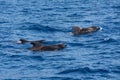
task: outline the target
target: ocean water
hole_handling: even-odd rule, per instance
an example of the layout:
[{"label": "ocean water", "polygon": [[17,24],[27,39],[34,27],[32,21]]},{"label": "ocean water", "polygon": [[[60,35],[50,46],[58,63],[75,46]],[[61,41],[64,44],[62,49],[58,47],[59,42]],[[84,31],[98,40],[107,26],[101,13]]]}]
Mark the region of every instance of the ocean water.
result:
[{"label": "ocean water", "polygon": [[[120,0],[0,0],[0,80],[120,80]],[[15,44],[20,38],[24,38],[30,40],[38,40],[43,39],[52,44],[63,43],[67,45],[65,49],[57,51],[47,51],[43,52],[37,51],[31,51],[27,49],[32,46],[29,44]],[[77,36],[73,36],[70,32],[72,31],[72,27],[77,25],[83,27],[88,27],[94,25],[99,26],[103,28],[102,30],[91,34]]]}]

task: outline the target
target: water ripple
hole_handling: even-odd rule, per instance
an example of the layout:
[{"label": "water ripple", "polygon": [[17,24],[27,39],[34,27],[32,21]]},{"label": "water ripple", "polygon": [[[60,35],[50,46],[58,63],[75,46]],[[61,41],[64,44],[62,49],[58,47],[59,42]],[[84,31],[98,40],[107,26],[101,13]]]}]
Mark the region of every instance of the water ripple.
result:
[{"label": "water ripple", "polygon": [[[119,58],[120,54],[120,27],[119,28],[120,22],[120,0],[91,0],[93,1],[87,0],[0,0],[0,57],[0,79],[3,80],[99,80],[119,80],[120,68]],[[46,40],[45,45],[51,45],[61,43],[68,45],[65,49],[58,51],[48,51],[44,52],[36,51],[31,51],[27,49],[33,45],[29,44],[17,44],[14,42],[20,39],[20,38],[24,38],[30,40],[37,40],[42,39]],[[72,26],[88,27],[94,25],[103,27],[103,29],[94,33],[84,35],[74,36],[72,34]]]},{"label": "water ripple", "polygon": [[82,68],[72,69],[65,70],[58,73],[59,74],[64,74],[77,73],[83,73],[81,74],[88,73],[109,73],[110,71],[109,70],[101,69],[92,69],[88,67],[86,67]]},{"label": "water ripple", "polygon": [[[27,22],[25,23],[21,23],[22,26],[18,28],[21,30],[33,30],[38,31],[41,32],[39,31],[45,32],[43,31],[50,32],[57,32],[65,30],[63,29],[64,30],[61,29],[53,28],[53,26],[46,26],[36,23],[31,23]],[[20,25],[20,24],[19,23],[19,25]]]}]

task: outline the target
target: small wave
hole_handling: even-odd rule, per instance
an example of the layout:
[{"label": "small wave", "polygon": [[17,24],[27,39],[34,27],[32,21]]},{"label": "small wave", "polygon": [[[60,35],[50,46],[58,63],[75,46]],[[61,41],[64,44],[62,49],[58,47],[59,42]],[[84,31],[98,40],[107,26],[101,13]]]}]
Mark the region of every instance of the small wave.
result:
[{"label": "small wave", "polygon": [[59,80],[57,79],[62,80],[82,80],[78,78],[65,77],[46,77],[48,78],[43,78],[41,79],[48,80]]},{"label": "small wave", "polygon": [[76,59],[74,58],[69,57],[71,58],[67,57],[69,58],[63,58],[65,57],[62,58],[56,57],[52,57],[47,60],[54,61],[52,60],[57,61],[74,61]]},{"label": "small wave", "polygon": [[120,66],[115,66],[111,72],[120,74]]},{"label": "small wave", "polygon": [[88,42],[86,43],[95,44],[108,43],[120,43],[118,42],[119,40],[120,39],[116,39],[109,37],[104,37],[106,38],[102,38],[97,40],[86,41]]},{"label": "small wave", "polygon": [[7,79],[2,79],[5,80],[22,80],[18,78],[5,78]]},{"label": "small wave", "polygon": [[116,8],[117,9],[118,8],[119,10],[120,6],[118,5],[119,6],[113,5],[115,6],[111,6],[111,8]]},{"label": "small wave", "polygon": [[27,68],[25,69],[32,69],[33,70],[34,69],[39,70],[43,69],[37,65],[29,65],[25,67]]},{"label": "small wave", "polygon": [[83,19],[83,16],[82,15],[77,13],[74,13],[67,16],[68,17],[82,17]]},{"label": "small wave", "polygon": [[41,56],[37,56],[39,55],[35,56],[27,56],[31,58],[30,59],[41,61],[43,61],[45,59]]},{"label": "small wave", "polygon": [[0,24],[9,23],[6,21],[0,21]]},{"label": "small wave", "polygon": [[116,70],[112,71],[112,72],[120,74],[120,70]]},{"label": "small wave", "polygon": [[107,37],[103,39],[105,40],[101,42],[104,43],[108,43],[113,42],[111,43],[115,42],[119,42],[117,40],[112,38]]},{"label": "small wave", "polygon": [[69,45],[74,46],[84,46],[84,44],[82,43],[68,43]]},{"label": "small wave", "polygon": [[23,59],[27,60],[25,59],[30,59],[42,61],[44,60],[42,56],[34,56],[22,55],[9,55],[9,57],[13,58],[17,58],[18,60],[18,58]]},{"label": "small wave", "polygon": [[57,31],[58,32],[63,30],[61,29],[59,29],[48,26],[40,25],[42,24],[35,23],[25,22],[27,23],[23,23],[19,24],[23,26],[19,27],[20,30],[30,30],[41,31],[52,32],[56,32]]},{"label": "small wave", "polygon": [[48,8],[42,8],[41,10],[45,11],[49,11],[54,9],[55,8],[50,8],[46,7]]},{"label": "small wave", "polygon": [[83,68],[71,69],[65,70],[58,73],[59,74],[63,74],[76,73],[109,73],[109,70],[101,69],[90,69],[89,67],[85,67]]}]

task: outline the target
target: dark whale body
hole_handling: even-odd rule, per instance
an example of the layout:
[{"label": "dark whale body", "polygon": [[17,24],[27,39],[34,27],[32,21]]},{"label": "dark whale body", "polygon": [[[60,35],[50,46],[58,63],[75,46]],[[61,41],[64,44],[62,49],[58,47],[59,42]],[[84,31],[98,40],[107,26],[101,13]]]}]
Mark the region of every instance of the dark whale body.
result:
[{"label": "dark whale body", "polygon": [[23,44],[27,43],[36,42],[42,43],[46,40],[43,40],[31,41],[24,39],[20,39],[18,42],[18,43]]},{"label": "dark whale body", "polygon": [[91,33],[95,32],[101,29],[99,28],[101,27],[93,26],[86,28],[81,28],[77,26],[74,26],[73,29],[73,33],[72,31],[73,35],[78,35]]},{"label": "dark whale body", "polygon": [[61,44],[51,45],[44,45],[38,42],[34,42],[36,41],[30,43],[33,45],[30,49],[29,47],[29,50],[36,51],[52,51],[64,49],[66,46],[65,44]]}]

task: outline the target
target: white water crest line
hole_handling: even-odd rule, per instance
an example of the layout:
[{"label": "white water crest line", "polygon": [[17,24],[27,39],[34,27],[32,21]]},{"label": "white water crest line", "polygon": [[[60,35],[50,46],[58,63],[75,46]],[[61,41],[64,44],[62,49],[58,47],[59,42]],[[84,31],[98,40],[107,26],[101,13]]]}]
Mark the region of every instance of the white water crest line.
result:
[{"label": "white water crest line", "polygon": [[103,29],[100,25],[100,31],[103,30]]},{"label": "white water crest line", "polygon": [[111,38],[107,37],[103,39],[106,41],[111,40],[109,39]]}]

